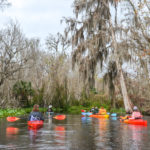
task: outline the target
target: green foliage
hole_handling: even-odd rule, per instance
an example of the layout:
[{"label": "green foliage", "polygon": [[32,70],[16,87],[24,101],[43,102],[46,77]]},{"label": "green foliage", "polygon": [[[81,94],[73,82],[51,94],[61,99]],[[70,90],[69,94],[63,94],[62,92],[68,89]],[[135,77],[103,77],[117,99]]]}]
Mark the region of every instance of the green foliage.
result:
[{"label": "green foliage", "polygon": [[[28,114],[32,111],[32,108],[24,108],[22,109],[0,109],[0,117],[14,116],[19,116],[23,115]],[[42,112],[46,112],[46,108],[40,108],[41,113]]]},{"label": "green foliage", "polygon": [[118,109],[112,108],[114,109],[110,109],[110,113],[114,113],[125,114],[126,112],[124,108],[120,108]]},{"label": "green foliage", "polygon": [[41,105],[39,106],[44,106],[43,95],[44,97],[44,85],[42,88],[34,92],[34,95],[32,101],[32,105],[37,104]]},{"label": "green foliage", "polygon": [[70,114],[81,114],[81,110],[83,109],[89,111],[90,109],[90,107],[84,107],[81,105],[79,106],[73,106],[69,107],[68,112]]},{"label": "green foliage", "polygon": [[34,95],[34,90],[32,89],[31,82],[19,81],[18,81],[14,84],[13,89],[13,94],[15,97],[15,98],[19,100],[21,106],[28,106],[30,105],[29,101],[30,97]]},{"label": "green foliage", "polygon": [[27,113],[25,111],[24,109],[1,109],[0,112],[0,117],[14,116],[19,116]]},{"label": "green foliage", "polygon": [[58,85],[58,83],[53,97],[53,98],[52,102],[53,106],[57,108],[64,109],[66,110],[68,105],[67,98],[67,91],[65,87],[61,85]]}]

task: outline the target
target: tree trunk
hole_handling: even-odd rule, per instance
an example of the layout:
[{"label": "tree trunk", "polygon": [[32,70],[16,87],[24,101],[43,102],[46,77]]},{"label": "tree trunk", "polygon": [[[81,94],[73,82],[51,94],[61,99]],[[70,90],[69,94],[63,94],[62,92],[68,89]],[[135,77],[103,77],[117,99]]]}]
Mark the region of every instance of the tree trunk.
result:
[{"label": "tree trunk", "polygon": [[121,89],[124,103],[125,109],[127,113],[131,113],[132,111],[132,105],[133,107],[131,100],[129,99],[127,90],[123,74],[121,65],[120,65],[119,61],[119,57],[117,51],[117,44],[115,34],[113,30],[112,24],[110,19],[109,21],[110,25],[110,26],[112,37],[112,41],[114,50],[116,65],[117,65],[117,69],[119,72]]},{"label": "tree trunk", "polygon": [[127,113],[131,113],[132,111],[132,107],[133,105],[130,99],[129,99],[126,86],[123,74],[122,69],[120,71],[120,81],[121,89],[123,97],[125,109]]}]

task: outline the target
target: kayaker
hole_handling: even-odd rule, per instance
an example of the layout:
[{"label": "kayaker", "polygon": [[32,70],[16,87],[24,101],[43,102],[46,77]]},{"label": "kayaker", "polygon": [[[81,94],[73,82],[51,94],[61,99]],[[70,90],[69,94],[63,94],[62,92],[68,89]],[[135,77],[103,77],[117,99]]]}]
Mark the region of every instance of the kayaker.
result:
[{"label": "kayaker", "polygon": [[49,105],[48,110],[47,108],[47,112],[53,112],[52,105]]},{"label": "kayaker", "polygon": [[92,107],[90,111],[90,112],[94,113],[94,107]]},{"label": "kayaker", "polygon": [[52,108],[52,104],[51,106],[50,104],[47,110],[47,115],[49,116],[53,114],[54,113]]},{"label": "kayaker", "polygon": [[29,121],[42,120],[44,121],[44,118],[41,112],[39,112],[39,105],[35,104],[33,107],[33,109],[28,118]]},{"label": "kayaker", "polygon": [[133,108],[133,112],[131,118],[128,119],[142,119],[142,117],[143,117],[139,111],[137,106],[134,106]]},{"label": "kayaker", "polygon": [[97,114],[99,110],[98,107],[95,107],[94,109],[94,113],[92,114]]},{"label": "kayaker", "polygon": [[99,110],[98,114],[101,115],[106,115],[107,113],[105,108],[103,107],[102,106]]}]

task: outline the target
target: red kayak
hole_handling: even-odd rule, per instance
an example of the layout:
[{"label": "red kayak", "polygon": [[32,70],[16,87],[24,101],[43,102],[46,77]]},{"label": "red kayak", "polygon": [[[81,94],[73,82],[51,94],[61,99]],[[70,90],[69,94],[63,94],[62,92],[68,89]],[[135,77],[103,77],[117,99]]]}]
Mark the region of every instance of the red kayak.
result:
[{"label": "red kayak", "polygon": [[129,124],[140,125],[147,126],[147,120],[139,119],[126,119],[128,120],[124,120],[123,122]]},{"label": "red kayak", "polygon": [[7,121],[12,122],[19,120],[21,118],[15,117],[7,117]]},{"label": "red kayak", "polygon": [[43,121],[42,120],[38,121],[39,120],[35,121],[28,121],[28,125],[30,128],[37,129],[41,128],[43,125]]}]

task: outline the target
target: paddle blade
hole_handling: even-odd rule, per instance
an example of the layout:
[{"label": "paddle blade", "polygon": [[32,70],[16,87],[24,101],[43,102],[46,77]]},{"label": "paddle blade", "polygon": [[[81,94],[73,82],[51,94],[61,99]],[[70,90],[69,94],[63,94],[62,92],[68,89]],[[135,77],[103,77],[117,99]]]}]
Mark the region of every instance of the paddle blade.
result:
[{"label": "paddle blade", "polygon": [[58,115],[52,118],[59,120],[64,120],[66,117],[66,115]]},{"label": "paddle blade", "polygon": [[19,120],[21,118],[15,117],[7,117],[7,121],[12,122]]}]

